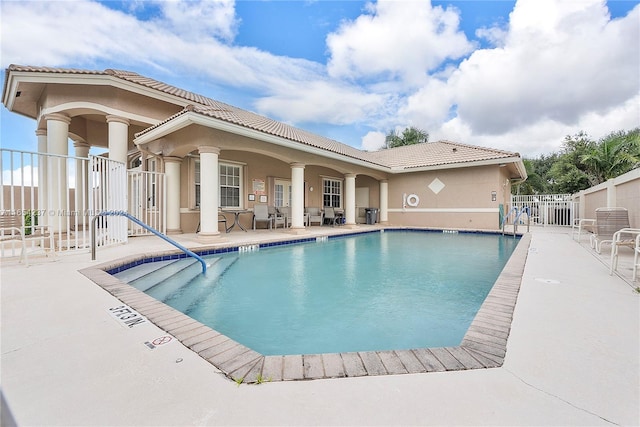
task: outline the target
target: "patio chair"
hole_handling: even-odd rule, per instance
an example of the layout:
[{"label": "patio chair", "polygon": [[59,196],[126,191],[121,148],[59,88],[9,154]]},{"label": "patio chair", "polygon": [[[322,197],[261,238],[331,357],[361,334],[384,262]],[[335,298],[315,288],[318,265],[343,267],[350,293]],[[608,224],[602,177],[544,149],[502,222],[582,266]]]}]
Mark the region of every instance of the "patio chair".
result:
[{"label": "patio chair", "polygon": [[[24,262],[25,266],[29,266],[28,257],[28,249],[27,242],[32,241],[37,241],[37,244],[31,246],[31,248],[38,249],[44,251],[47,257],[49,250],[55,259],[56,255],[53,234],[48,226],[33,225],[26,225],[24,215],[2,210],[0,213],[0,245],[7,241],[20,241],[20,246],[21,250],[20,255],[19,262]],[[2,251],[4,254],[4,247]]]},{"label": "patio chair", "polygon": [[278,208],[278,212],[282,215],[284,216],[285,227],[290,227],[292,222],[291,211],[290,207],[286,206],[284,206]]},{"label": "patio chair", "polygon": [[608,208],[596,208],[596,218],[594,232],[590,237],[591,247],[595,249],[597,253],[601,253],[602,244],[607,243],[612,243],[614,234],[618,231],[624,228],[630,228],[628,212],[626,208],[616,207],[612,207]]},{"label": "patio chair", "polygon": [[[218,224],[220,223],[224,223],[224,228],[226,232],[228,229],[227,224],[227,220],[225,215],[221,213],[219,213],[218,216]],[[197,234],[198,232],[199,234],[201,225],[199,221],[196,231]]]},{"label": "patio chair", "polygon": [[269,207],[264,204],[257,204],[254,206],[253,227],[254,231],[258,222],[267,223],[269,229],[272,229],[273,217],[269,213]]},{"label": "patio chair", "polygon": [[284,228],[286,227],[286,219],[284,215],[285,214],[280,213],[278,209],[274,206],[269,206],[268,209],[269,214],[272,219],[274,228],[277,228],[279,224],[280,225]]},{"label": "patio chair", "polygon": [[324,220],[324,216],[322,211],[319,208],[315,207],[308,207],[307,210],[308,216],[309,214],[308,220],[309,226],[313,223],[319,223],[319,225],[322,225]]},{"label": "patio chair", "polygon": [[612,239],[612,243],[610,265],[610,275],[617,269],[619,254],[619,247],[628,247],[634,250],[635,253],[634,258],[634,276],[632,280],[635,280],[635,270],[636,268],[638,244],[640,236],[640,229],[630,228],[624,228],[614,233]]},{"label": "patio chair", "polygon": [[325,222],[326,223],[331,224],[329,225],[334,226],[338,223],[337,222],[340,217],[336,214],[335,209],[332,207],[325,207],[324,210],[324,215],[323,226]]},{"label": "patio chair", "polygon": [[572,237],[575,241],[575,237],[576,231],[578,236],[577,241],[580,242],[582,233],[584,232],[593,234],[595,231],[595,227],[596,219],[585,219],[587,218],[582,219],[576,218],[572,226]]}]

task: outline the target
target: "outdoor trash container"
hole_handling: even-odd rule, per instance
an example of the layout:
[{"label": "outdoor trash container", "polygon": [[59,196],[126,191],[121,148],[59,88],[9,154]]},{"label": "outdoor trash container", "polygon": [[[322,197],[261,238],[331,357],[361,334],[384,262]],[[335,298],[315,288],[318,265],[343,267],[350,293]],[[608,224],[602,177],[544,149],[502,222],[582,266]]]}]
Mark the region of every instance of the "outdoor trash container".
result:
[{"label": "outdoor trash container", "polygon": [[366,219],[366,223],[369,224],[375,224],[377,221],[378,208],[366,208],[365,211]]}]

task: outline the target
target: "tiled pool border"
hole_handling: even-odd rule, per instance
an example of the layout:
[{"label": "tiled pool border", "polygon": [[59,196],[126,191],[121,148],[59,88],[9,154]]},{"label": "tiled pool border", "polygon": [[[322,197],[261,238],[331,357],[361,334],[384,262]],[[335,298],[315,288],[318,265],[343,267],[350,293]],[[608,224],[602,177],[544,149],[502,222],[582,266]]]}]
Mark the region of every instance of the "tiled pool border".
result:
[{"label": "tiled pool border", "polygon": [[[85,276],[198,354],[231,379],[248,383],[294,380],[450,371],[459,370],[494,368],[502,366],[506,353],[507,341],[531,238],[530,234],[524,234],[482,305],[459,346],[390,351],[374,351],[304,355],[264,356],[121,281],[110,274],[147,262],[183,258],[184,254],[173,251],[149,255],[131,256],[79,270]],[[412,231],[439,232],[444,230],[408,228],[385,228],[387,229],[331,235],[329,239],[374,232]],[[316,241],[316,236],[308,238],[288,239],[254,244],[262,247],[277,246]],[[242,245],[196,250],[199,256],[237,251]]]}]

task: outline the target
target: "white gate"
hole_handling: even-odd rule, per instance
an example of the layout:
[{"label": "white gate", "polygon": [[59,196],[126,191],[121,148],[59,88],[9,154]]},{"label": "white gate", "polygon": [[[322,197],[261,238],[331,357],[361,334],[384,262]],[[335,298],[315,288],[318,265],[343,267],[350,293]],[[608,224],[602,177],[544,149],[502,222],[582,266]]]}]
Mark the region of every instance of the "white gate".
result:
[{"label": "white gate", "polygon": [[[127,211],[127,176],[125,164],[99,156],[90,156],[90,178],[89,182],[91,194],[90,199],[90,220],[100,213],[106,211]],[[127,242],[127,218],[118,216],[100,216],[96,222],[96,246],[104,246]]]},{"label": "white gate", "polygon": [[578,204],[572,201],[572,194],[544,194],[542,195],[511,195],[511,206],[519,209],[528,206],[531,214],[531,223],[541,225],[571,226],[578,213]]},{"label": "white gate", "polygon": [[[166,216],[164,212],[166,196],[166,178],[164,173],[143,171],[130,170],[127,174],[129,201],[129,213],[141,221],[165,235],[166,233]],[[142,227],[130,221],[129,228],[129,235],[133,236],[151,234],[151,233]]]}]

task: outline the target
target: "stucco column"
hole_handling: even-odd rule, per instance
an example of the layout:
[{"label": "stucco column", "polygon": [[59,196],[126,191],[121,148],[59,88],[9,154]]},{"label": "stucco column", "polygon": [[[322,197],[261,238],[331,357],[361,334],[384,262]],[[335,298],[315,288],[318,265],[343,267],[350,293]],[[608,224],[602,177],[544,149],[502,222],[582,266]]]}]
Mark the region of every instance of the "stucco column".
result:
[{"label": "stucco column", "polygon": [[220,148],[209,146],[200,146],[198,148],[200,155],[200,231],[198,235],[198,240],[204,243],[219,242],[223,240],[218,228],[219,190],[219,160]]},{"label": "stucco column", "polygon": [[356,213],[355,188],[356,174],[350,174],[345,174],[345,212],[346,226],[352,228],[356,228],[356,221],[355,223]]},{"label": "stucco column", "polygon": [[107,115],[106,120],[108,124],[108,137],[109,159],[121,162],[127,164],[128,142],[128,127],[130,123],[128,119],[113,115]]},{"label": "stucco column", "polygon": [[305,231],[304,222],[304,171],[305,165],[301,163],[291,163],[291,179],[292,185],[291,192],[292,190],[291,199],[291,210],[292,218],[290,231],[293,233],[300,233]]},{"label": "stucco column", "polygon": [[183,159],[176,157],[164,157],[165,172],[166,180],[166,191],[167,195],[166,204],[166,214],[167,234],[178,234],[182,233],[180,222],[180,166]]},{"label": "stucco column", "polygon": [[47,208],[48,222],[53,232],[67,232],[67,222],[65,217],[68,200],[68,184],[67,165],[69,130],[71,119],[68,115],[60,113],[53,113],[45,116],[47,124],[47,152],[50,154],[61,155],[66,157],[59,157],[55,156],[49,157],[47,171],[47,195],[48,204]]},{"label": "stucco column", "polygon": [[381,180],[379,186],[380,184],[380,205],[379,220],[381,224],[388,224],[388,180]]},{"label": "stucco column", "polygon": [[[42,212],[48,209],[47,191],[48,181],[47,172],[48,166],[47,149],[47,132],[43,129],[38,129],[36,132],[38,143],[38,153],[40,154],[38,157],[38,173],[37,196],[37,204],[34,208]],[[48,215],[40,215],[37,222],[41,225],[48,225]]]},{"label": "stucco column", "polygon": [[606,191],[607,203],[607,207],[617,207],[617,197],[616,190],[615,179],[609,179],[606,183]]},{"label": "stucco column", "polygon": [[78,218],[78,224],[88,224],[88,177],[89,179],[88,173],[89,163],[88,158],[90,147],[90,145],[83,141],[74,141],[75,157],[75,205],[74,209]]}]

